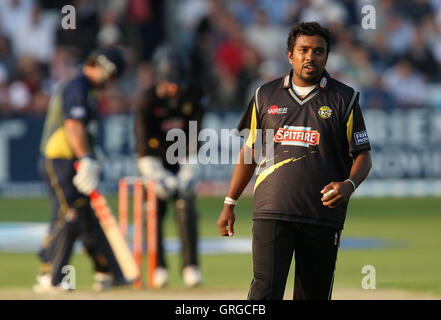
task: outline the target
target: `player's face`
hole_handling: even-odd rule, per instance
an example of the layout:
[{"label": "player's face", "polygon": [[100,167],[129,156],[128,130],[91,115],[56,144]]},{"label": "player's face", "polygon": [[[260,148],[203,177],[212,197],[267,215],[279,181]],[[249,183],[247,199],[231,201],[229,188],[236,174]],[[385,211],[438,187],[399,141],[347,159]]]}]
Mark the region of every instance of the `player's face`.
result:
[{"label": "player's face", "polygon": [[326,44],[327,46],[326,40],[319,36],[315,36],[299,35],[297,38],[292,52],[288,52],[289,61],[293,68],[293,79],[295,84],[301,86],[310,86],[316,83],[318,83],[325,67],[327,59]]},{"label": "player's face", "polygon": [[98,82],[100,87],[103,87],[108,83],[112,82],[114,79],[110,73],[104,68],[100,66],[98,66]]},{"label": "player's face", "polygon": [[179,90],[179,86],[177,83],[166,81],[162,81],[158,83],[157,87],[157,91],[158,95],[167,97],[172,98],[177,96]]}]

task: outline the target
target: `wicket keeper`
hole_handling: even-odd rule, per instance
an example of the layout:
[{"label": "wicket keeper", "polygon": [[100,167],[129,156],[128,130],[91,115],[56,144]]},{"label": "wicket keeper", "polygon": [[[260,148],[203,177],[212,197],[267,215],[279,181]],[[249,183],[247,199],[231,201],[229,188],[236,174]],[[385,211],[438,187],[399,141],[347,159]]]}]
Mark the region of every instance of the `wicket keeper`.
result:
[{"label": "wicket keeper", "polygon": [[155,85],[141,94],[135,106],[135,127],[137,162],[140,174],[145,178],[156,180],[156,187],[158,218],[158,264],[153,277],[154,286],[158,288],[165,286],[168,281],[168,274],[164,251],[163,236],[163,221],[166,213],[168,200],[174,200],[182,247],[182,275],[185,285],[191,287],[201,284],[202,280],[198,259],[198,247],[197,212],[195,206],[195,188],[198,180],[197,155],[198,146],[185,145],[186,154],[184,159],[179,159],[180,163],[170,163],[167,158],[167,149],[174,143],[166,139],[168,131],[172,129],[181,129],[187,138],[191,120],[200,128],[203,114],[202,101],[203,96],[201,91],[190,83],[186,77],[184,64],[178,55],[169,47],[160,47],[155,52],[152,63],[154,69]]},{"label": "wicket keeper", "polygon": [[[98,112],[98,90],[121,74],[126,62],[118,49],[109,47],[95,51],[87,59],[80,73],[60,88],[51,98],[46,116],[40,148],[41,153],[40,168],[41,176],[48,188],[52,206],[52,216],[48,234],[45,238],[39,255],[41,262],[41,269],[34,287],[35,292],[49,292],[62,290],[61,281],[65,275],[62,271],[64,266],[68,265],[76,240],[81,239],[85,249],[93,262],[95,273],[94,290],[105,290],[115,282],[123,281],[122,273],[95,214],[90,205],[88,195],[98,186],[100,170],[100,165],[93,152],[93,145],[97,135],[99,117]],[[74,168],[74,164],[79,161],[78,172]]]},{"label": "wicket keeper", "polygon": [[[291,27],[287,43],[287,55],[292,69],[286,76],[264,84],[256,90],[238,126],[238,130],[250,129],[250,133],[240,153],[240,161],[235,165],[225,203],[217,223],[221,236],[234,236],[234,207],[257,167],[254,191],[252,242],[253,266],[253,278],[249,291],[248,299],[254,300],[273,299],[283,299],[287,277],[294,252],[295,254],[295,268],[294,299],[331,299],[337,254],[349,200],[352,194],[367,176],[371,168],[370,145],[359,102],[359,94],[352,88],[332,78],[325,69],[331,46],[331,36],[329,30],[314,22],[307,22]],[[263,158],[256,164],[257,138],[259,129],[265,138],[267,130],[274,130],[273,138],[261,144]],[[244,161],[247,152],[252,153],[254,161],[250,164]],[[274,153],[269,160],[265,152],[268,146],[273,147]],[[271,167],[265,164],[272,162]]]}]

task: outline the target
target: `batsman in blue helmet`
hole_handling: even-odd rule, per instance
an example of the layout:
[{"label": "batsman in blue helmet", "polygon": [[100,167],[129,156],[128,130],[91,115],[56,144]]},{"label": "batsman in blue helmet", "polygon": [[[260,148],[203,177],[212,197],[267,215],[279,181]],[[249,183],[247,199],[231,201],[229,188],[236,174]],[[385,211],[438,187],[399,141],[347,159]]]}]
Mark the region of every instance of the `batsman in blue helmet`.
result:
[{"label": "batsman in blue helmet", "polygon": [[[34,289],[38,293],[62,291],[68,289],[61,283],[64,276],[63,269],[70,261],[76,240],[80,239],[93,264],[95,275],[94,289],[103,290],[120,281],[124,281],[118,264],[96,216],[91,207],[87,195],[97,187],[100,174],[100,162],[96,159],[93,149],[94,142],[97,138],[97,131],[99,118],[98,109],[98,98],[99,90],[122,74],[126,63],[121,51],[112,47],[96,50],[90,54],[78,75],[69,80],[51,97],[46,116],[40,147],[41,155],[39,166],[41,175],[47,187],[52,207],[52,215],[48,232],[43,242],[39,255],[41,266]],[[74,168],[74,162],[79,162],[78,171]]]}]

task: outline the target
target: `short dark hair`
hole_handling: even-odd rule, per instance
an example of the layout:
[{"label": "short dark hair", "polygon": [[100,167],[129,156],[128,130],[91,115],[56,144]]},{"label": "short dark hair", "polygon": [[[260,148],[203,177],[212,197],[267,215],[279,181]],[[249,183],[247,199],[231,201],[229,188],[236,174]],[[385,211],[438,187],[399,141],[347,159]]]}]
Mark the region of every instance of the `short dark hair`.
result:
[{"label": "short dark hair", "polygon": [[302,22],[292,27],[290,30],[287,42],[287,50],[291,53],[295,45],[296,40],[299,35],[303,35],[312,36],[317,35],[322,37],[327,41],[326,54],[328,55],[331,49],[331,35],[330,31],[326,28],[321,26],[318,22]]}]

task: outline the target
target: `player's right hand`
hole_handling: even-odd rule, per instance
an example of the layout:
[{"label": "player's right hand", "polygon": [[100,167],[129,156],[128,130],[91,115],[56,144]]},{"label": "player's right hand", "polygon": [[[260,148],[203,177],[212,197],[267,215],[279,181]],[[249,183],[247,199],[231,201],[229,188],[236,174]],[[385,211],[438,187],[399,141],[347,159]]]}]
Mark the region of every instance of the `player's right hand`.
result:
[{"label": "player's right hand", "polygon": [[99,162],[90,156],[85,156],[78,161],[78,165],[77,172],[73,179],[73,183],[78,190],[80,192],[86,195],[88,195],[97,188],[99,181],[100,167]]},{"label": "player's right hand", "polygon": [[162,161],[159,157],[149,156],[144,156],[138,159],[138,165],[139,171],[142,176],[147,179],[156,181],[156,187],[155,192],[157,197],[162,200],[166,200],[174,196],[175,193],[178,186],[178,181],[176,177],[173,173],[163,167]]},{"label": "player's right hand", "polygon": [[353,193],[353,189],[351,183],[346,181],[341,182],[332,182],[325,186],[320,192],[324,195],[321,199],[323,205],[331,208],[335,208],[344,203],[349,201],[349,199]]},{"label": "player's right hand", "polygon": [[235,221],[234,206],[227,204],[225,204],[223,210],[222,210],[218,219],[217,224],[221,236],[227,236],[231,237],[234,236],[234,223]]}]

